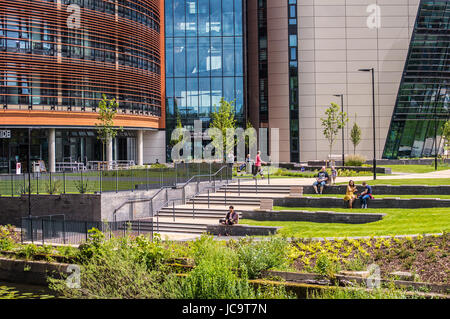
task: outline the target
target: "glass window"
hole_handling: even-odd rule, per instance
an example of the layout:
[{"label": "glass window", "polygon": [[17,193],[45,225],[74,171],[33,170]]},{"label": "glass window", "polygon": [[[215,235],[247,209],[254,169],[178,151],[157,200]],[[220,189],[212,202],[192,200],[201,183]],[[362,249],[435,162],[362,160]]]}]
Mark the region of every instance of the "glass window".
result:
[{"label": "glass window", "polygon": [[199,98],[198,86],[198,82],[196,79],[192,79],[187,81],[187,105],[189,108],[189,115],[191,116],[195,116],[195,118],[198,114]]},{"label": "glass window", "polygon": [[236,37],[235,40],[235,68],[236,72],[235,75],[238,76],[243,76],[243,49],[242,38],[240,37]]},{"label": "glass window", "polygon": [[185,5],[185,0],[173,0],[174,2],[173,10],[174,14],[174,35],[177,36],[185,36],[185,32],[186,18],[185,14],[186,10]]},{"label": "glass window", "polygon": [[243,22],[242,16],[243,14],[243,9],[242,0],[234,0],[235,23],[235,36],[239,36],[243,35],[243,30],[242,32],[243,26],[242,27]]},{"label": "glass window", "polygon": [[234,77],[224,77],[223,80],[223,96],[227,101],[231,101],[235,100],[235,81]]},{"label": "glass window", "polygon": [[222,75],[222,38],[218,38],[215,37],[211,38],[211,51],[210,49],[211,55],[211,63],[210,61],[211,69],[211,75]]},{"label": "glass window", "polygon": [[198,63],[197,61],[198,57],[197,42],[197,38],[187,38],[187,76],[190,77],[197,76],[198,74]]},{"label": "glass window", "polygon": [[211,111],[215,110],[214,109],[214,106],[218,108],[220,105],[220,101],[223,96],[222,85],[222,78],[220,77],[213,77],[211,80],[211,103],[212,107]]},{"label": "glass window", "polygon": [[166,37],[170,37],[173,36],[173,0],[165,0],[165,33]]},{"label": "glass window", "polygon": [[199,57],[199,75],[202,76],[209,76],[211,67],[210,60],[210,39],[208,38],[199,38],[199,51],[198,49]]},{"label": "glass window", "polygon": [[209,35],[209,29],[210,24],[209,15],[209,0],[198,0],[198,33],[200,36]]},{"label": "glass window", "polygon": [[186,53],[185,42],[185,38],[175,38],[174,41],[174,60],[175,76],[186,76]]},{"label": "glass window", "polygon": [[223,38],[223,75],[226,76],[234,76],[235,59],[234,58],[235,54],[234,45],[234,38]]},{"label": "glass window", "polygon": [[197,34],[197,1],[193,0],[190,0],[186,2],[186,36],[196,36]]},{"label": "glass window", "polygon": [[209,115],[209,112],[211,104],[211,99],[210,82],[210,78],[199,78],[199,102],[200,106],[199,111],[199,116],[200,116],[204,117]]},{"label": "glass window", "polygon": [[185,109],[186,105],[186,79],[184,78],[175,78],[175,93],[174,97],[175,107],[178,107],[178,110],[181,114],[184,109]]},{"label": "glass window", "polygon": [[222,18],[223,32],[223,36],[232,36],[234,33],[234,5],[233,1],[228,1],[224,0],[226,1],[222,1]]},{"label": "glass window", "polygon": [[221,11],[221,1],[211,1],[210,4],[210,32],[211,36],[220,36],[222,31],[221,24],[221,20],[222,16]]}]

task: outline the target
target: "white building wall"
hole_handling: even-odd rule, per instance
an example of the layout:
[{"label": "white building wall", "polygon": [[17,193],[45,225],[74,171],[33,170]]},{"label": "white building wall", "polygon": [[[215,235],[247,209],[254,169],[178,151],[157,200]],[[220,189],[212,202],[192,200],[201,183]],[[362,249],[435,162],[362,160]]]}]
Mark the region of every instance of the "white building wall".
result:
[{"label": "white building wall", "polygon": [[166,163],[166,131],[144,131],[143,138],[143,163],[146,164],[151,163],[155,163],[157,159],[159,163]]},{"label": "white building wall", "polygon": [[[372,89],[370,72],[357,72],[361,68],[375,68],[376,141],[377,158],[381,158],[394,107],[417,12],[419,0],[298,0],[299,73],[300,148],[302,161],[317,159],[325,159],[328,155],[328,142],[323,136],[320,118],[324,116],[325,109],[333,102],[340,104],[340,98],[332,95],[344,93],[344,111],[349,115],[349,121],[345,130],[345,154],[353,154],[353,146],[350,140],[350,131],[357,114],[357,122],[362,130],[362,139],[355,152],[364,155],[370,160],[373,155],[372,118]],[[367,25],[367,20],[370,14],[366,10],[371,3],[380,7],[380,28],[370,29]],[[342,154],[341,132],[333,148],[333,154]]]}]

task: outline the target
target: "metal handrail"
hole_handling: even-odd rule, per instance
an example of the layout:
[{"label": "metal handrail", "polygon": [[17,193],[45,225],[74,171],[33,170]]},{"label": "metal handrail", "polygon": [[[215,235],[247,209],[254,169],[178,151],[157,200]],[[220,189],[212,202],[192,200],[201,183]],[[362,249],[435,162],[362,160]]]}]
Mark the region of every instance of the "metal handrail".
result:
[{"label": "metal handrail", "polygon": [[[116,221],[116,217],[117,211],[124,207],[126,205],[134,203],[145,202],[151,202],[152,204],[153,199],[160,194],[163,190],[168,189],[174,189],[172,188],[178,189],[177,185],[176,184],[173,186],[165,186],[161,187],[158,191],[149,198],[137,199],[128,200],[120,205],[119,207],[114,210],[113,215],[113,220]],[[183,194],[184,194],[184,190],[186,186],[190,183],[191,183],[194,178],[203,177],[211,177],[215,176],[219,173],[225,168],[227,168],[227,166],[223,166],[215,173],[211,175],[195,175],[193,176],[179,188],[183,190]],[[167,200],[162,207],[163,207],[167,204],[174,199],[170,199],[172,200]],[[153,213],[153,206],[152,208],[152,215]],[[186,197],[184,196],[181,200]],[[195,196],[199,195],[197,193]],[[175,200],[179,200],[180,199],[175,199]]]}]

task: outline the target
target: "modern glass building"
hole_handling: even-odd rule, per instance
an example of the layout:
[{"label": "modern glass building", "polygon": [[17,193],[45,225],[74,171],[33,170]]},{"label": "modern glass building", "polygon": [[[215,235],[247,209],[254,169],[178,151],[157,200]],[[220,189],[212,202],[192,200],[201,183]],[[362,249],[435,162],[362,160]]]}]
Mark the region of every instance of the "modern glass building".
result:
[{"label": "modern glass building", "polygon": [[402,78],[383,155],[384,158],[410,157],[424,157],[434,155],[436,151],[440,154],[443,150],[443,140],[441,134],[442,126],[450,117],[450,2],[445,0],[421,1]]},{"label": "modern glass building", "polygon": [[[211,116],[215,106],[219,107],[219,103],[222,97],[229,101],[235,101],[236,111],[236,119],[241,127],[244,123],[245,118],[244,69],[245,48],[244,37],[244,7],[243,0],[165,0],[165,7],[166,97],[166,115],[167,145],[169,145],[172,130],[176,127],[178,116],[183,126],[188,128],[193,129],[194,120],[201,120],[204,128],[209,127]],[[170,156],[169,148],[166,156]]]}]

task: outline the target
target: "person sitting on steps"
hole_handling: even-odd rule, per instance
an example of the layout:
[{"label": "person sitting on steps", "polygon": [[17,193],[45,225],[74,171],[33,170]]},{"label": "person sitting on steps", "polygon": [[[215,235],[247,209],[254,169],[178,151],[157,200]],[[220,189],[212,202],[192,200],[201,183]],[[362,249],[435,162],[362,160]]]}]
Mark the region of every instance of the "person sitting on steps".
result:
[{"label": "person sitting on steps", "polygon": [[324,186],[325,186],[329,178],[329,176],[326,170],[325,166],[323,166],[317,175],[316,180],[313,184],[313,187],[317,195],[318,193],[319,195],[317,187],[318,186],[320,185],[320,194],[322,194]]},{"label": "person sitting on steps", "polygon": [[238,224],[239,218],[239,216],[237,212],[235,211],[233,206],[229,206],[229,210],[227,214],[226,215],[225,219],[221,219],[219,220],[220,224],[225,225],[231,225]]},{"label": "person sitting on steps", "polygon": [[357,197],[354,193],[357,192],[357,189],[355,185],[353,180],[350,180],[346,190],[346,194],[344,197],[344,201],[348,201],[349,208],[352,209],[353,202],[354,202]]},{"label": "person sitting on steps", "polygon": [[367,200],[369,199],[373,199],[371,186],[366,183],[367,182],[362,182],[362,186],[365,188],[358,198],[360,199],[361,203],[361,208],[363,208],[367,209]]}]

